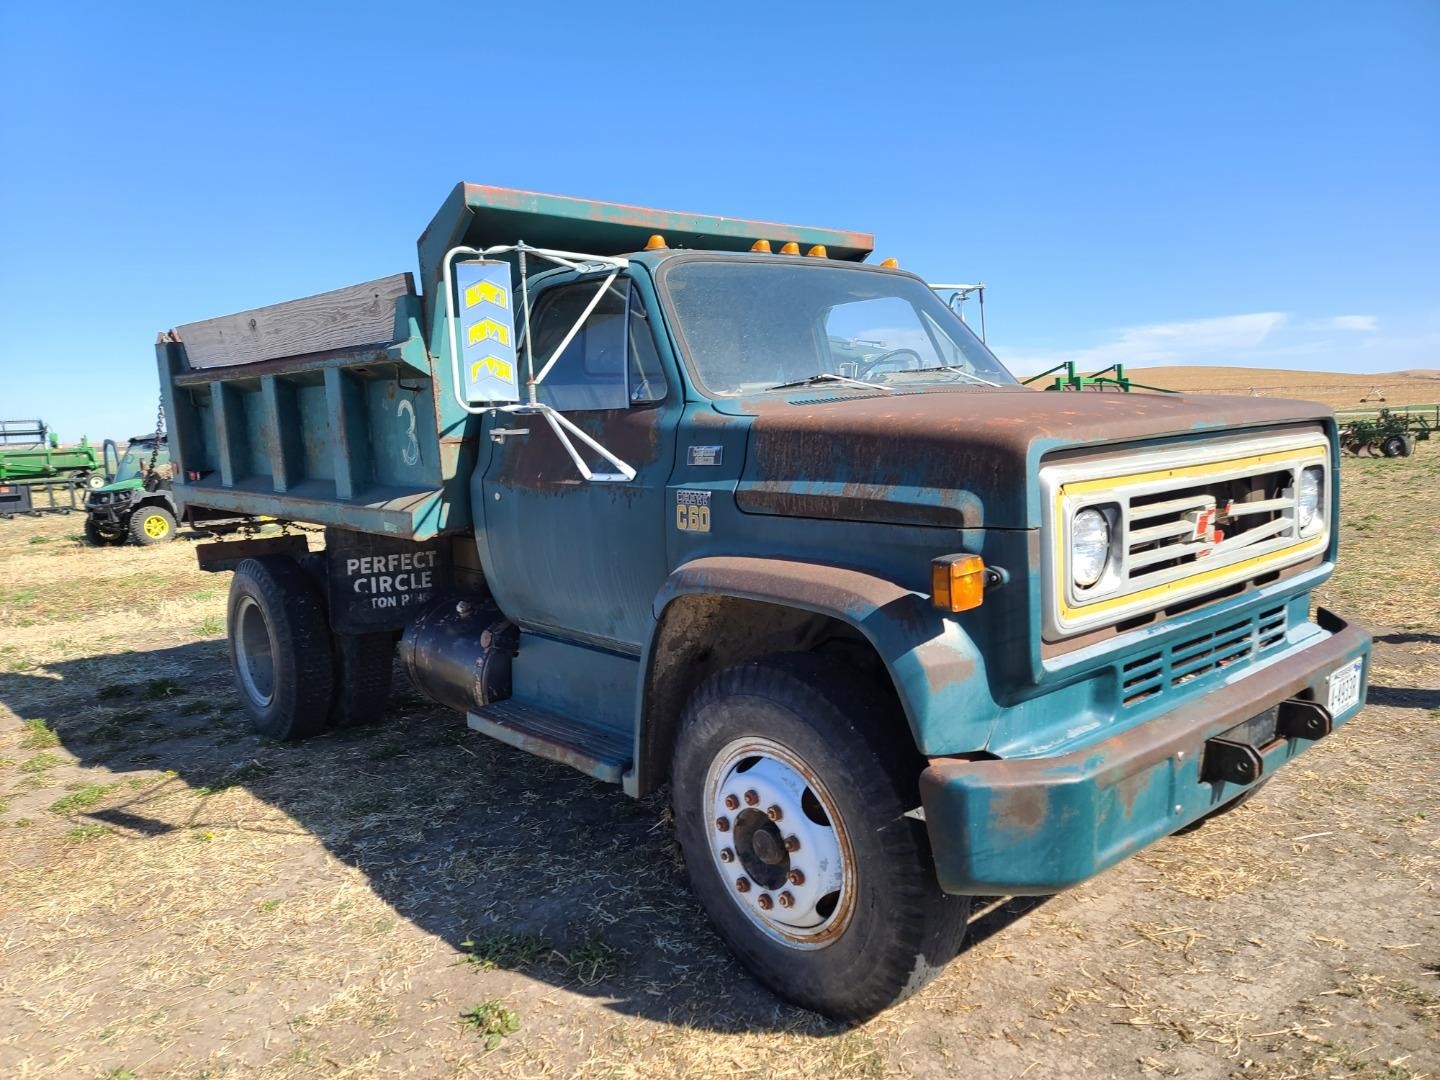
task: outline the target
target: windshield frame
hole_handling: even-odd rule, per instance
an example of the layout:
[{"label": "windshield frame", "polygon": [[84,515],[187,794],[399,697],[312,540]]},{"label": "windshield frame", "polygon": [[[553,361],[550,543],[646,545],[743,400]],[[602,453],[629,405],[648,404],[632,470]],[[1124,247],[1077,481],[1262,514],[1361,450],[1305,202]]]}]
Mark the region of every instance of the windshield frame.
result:
[{"label": "windshield frame", "polygon": [[[762,395],[817,391],[854,391],[860,388],[842,383],[813,382],[803,387],[772,387],[730,391],[709,387],[693,357],[684,330],[685,322],[674,305],[667,279],[674,267],[696,262],[709,262],[725,264],[746,263],[837,269],[904,278],[925,288],[975,345],[987,355],[1003,375],[1005,381],[994,380],[994,387],[982,383],[956,380],[954,371],[943,367],[931,367],[904,372],[910,377],[902,380],[866,382],[881,396],[888,396],[887,391],[914,388],[915,392],[939,383],[951,389],[961,386],[976,390],[1009,389],[1019,384],[1018,380],[980,337],[934,293],[923,279],[910,272],[872,264],[802,256],[717,252],[684,252],[669,256],[651,270],[657,294],[688,381],[704,397],[714,400],[729,400]],[[929,314],[923,309],[916,309],[917,317]],[[930,379],[919,378],[926,372],[933,373]],[[989,373],[975,377],[989,379]]]}]

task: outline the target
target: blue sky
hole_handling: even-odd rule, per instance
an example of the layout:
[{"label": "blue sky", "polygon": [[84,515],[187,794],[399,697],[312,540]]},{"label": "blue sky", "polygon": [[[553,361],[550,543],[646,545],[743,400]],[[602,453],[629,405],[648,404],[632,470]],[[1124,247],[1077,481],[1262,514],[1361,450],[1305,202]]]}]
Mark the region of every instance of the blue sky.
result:
[{"label": "blue sky", "polygon": [[172,4],[0,3],[0,415],[46,418],[67,437],[134,434],[152,418],[157,388],[151,343],[161,328],[415,268],[414,241],[451,186],[461,179],[671,208],[872,230],[884,255],[934,280],[985,279],[992,345],[1018,371],[1058,362],[1225,363],[1362,372],[1440,366],[1440,2],[1052,3],[618,5]]}]

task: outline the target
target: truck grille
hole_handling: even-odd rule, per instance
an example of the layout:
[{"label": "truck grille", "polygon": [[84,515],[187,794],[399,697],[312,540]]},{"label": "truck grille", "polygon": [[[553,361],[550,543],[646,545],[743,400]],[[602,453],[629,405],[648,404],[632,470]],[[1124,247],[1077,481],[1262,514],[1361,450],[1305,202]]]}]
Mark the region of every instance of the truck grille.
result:
[{"label": "truck grille", "polygon": [[1248,554],[1250,549],[1295,541],[1296,534],[1294,473],[1288,468],[1257,473],[1218,483],[1202,484],[1135,497],[1128,500],[1125,535],[1126,551],[1122,567],[1127,582],[1146,585],[1159,581],[1171,580],[1192,570],[1198,561]]},{"label": "truck grille", "polygon": [[[1053,638],[1110,625],[1220,593],[1324,552],[1328,544],[1333,496],[1329,475],[1330,446],[1324,433],[1316,430],[1148,450],[1041,466],[1043,523],[1047,533],[1046,630]],[[1092,508],[1104,514],[1112,527],[1110,557],[1098,582],[1081,587],[1068,566],[1070,525],[1076,514]],[[1297,510],[1299,481],[1307,468],[1321,473],[1320,520],[1302,535]]]},{"label": "truck grille", "polygon": [[1286,626],[1285,608],[1277,605],[1212,631],[1175,642],[1162,649],[1124,663],[1121,670],[1122,702],[1128,707],[1226,666],[1250,659],[1284,641]]}]

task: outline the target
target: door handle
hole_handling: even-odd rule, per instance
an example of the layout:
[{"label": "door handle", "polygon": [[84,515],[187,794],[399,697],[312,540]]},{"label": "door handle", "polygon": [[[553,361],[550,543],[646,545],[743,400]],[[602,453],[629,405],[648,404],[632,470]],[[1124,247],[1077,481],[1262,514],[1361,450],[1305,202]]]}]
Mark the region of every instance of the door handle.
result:
[{"label": "door handle", "polygon": [[491,430],[490,436],[495,443],[503,443],[506,438],[512,436],[527,436],[530,432],[530,428],[496,428]]}]

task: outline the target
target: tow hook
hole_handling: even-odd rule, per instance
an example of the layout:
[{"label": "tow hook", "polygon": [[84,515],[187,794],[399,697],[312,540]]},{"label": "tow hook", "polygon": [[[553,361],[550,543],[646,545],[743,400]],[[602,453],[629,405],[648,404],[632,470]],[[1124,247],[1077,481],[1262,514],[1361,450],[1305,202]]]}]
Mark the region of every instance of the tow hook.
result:
[{"label": "tow hook", "polygon": [[1240,785],[1252,784],[1263,776],[1265,765],[1260,750],[1280,738],[1300,738],[1316,740],[1330,733],[1333,727],[1333,718],[1325,707],[1316,702],[1299,698],[1291,698],[1205,742],[1200,774],[1202,782],[1225,782]]}]

